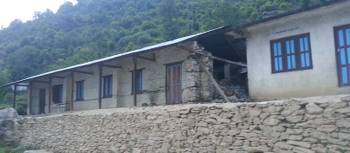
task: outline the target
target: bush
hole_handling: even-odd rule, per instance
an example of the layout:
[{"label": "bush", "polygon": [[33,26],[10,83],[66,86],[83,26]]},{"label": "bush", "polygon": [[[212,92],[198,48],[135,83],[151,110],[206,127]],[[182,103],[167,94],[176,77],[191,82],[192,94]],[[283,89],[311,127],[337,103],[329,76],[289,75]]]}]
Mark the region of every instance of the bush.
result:
[{"label": "bush", "polygon": [[3,109],[7,108],[11,108],[12,106],[8,104],[0,103],[0,110]]},{"label": "bush", "polygon": [[27,104],[19,103],[18,103],[16,107],[16,110],[19,115],[26,115],[27,113]]},{"label": "bush", "polygon": [[0,153],[22,153],[26,150],[28,150],[24,148],[26,147],[16,146],[11,146],[0,144]]},{"label": "bush", "polygon": [[[19,103],[17,103],[16,110],[19,115],[26,115],[27,113],[27,104]],[[12,104],[8,104],[0,103],[0,110],[2,109],[11,108],[13,107]]]}]

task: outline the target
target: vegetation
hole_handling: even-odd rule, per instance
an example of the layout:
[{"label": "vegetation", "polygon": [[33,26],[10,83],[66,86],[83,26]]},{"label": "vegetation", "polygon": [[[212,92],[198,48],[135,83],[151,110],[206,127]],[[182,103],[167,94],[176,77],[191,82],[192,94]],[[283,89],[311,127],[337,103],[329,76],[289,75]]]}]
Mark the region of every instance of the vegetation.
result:
[{"label": "vegetation", "polygon": [[[0,85],[10,80],[15,80],[46,71],[71,65],[134,49],[206,30],[225,25],[231,25],[235,26],[295,9],[308,7],[317,4],[326,2],[331,0],[190,0],[146,0],[142,1],[138,0],[78,0],[76,6],[68,2],[62,5],[56,14],[50,11],[35,14],[34,20],[24,23],[18,20],[13,21],[9,27],[0,30]],[[2,91],[0,91],[0,102],[8,101],[8,96]]]},{"label": "vegetation", "polygon": [[26,149],[25,147],[15,146],[11,146],[0,144],[0,153],[23,153]]},{"label": "vegetation", "polygon": [[5,145],[0,143],[0,153],[22,153],[27,150],[36,150],[41,149],[38,146],[34,145],[23,146],[19,145]]}]

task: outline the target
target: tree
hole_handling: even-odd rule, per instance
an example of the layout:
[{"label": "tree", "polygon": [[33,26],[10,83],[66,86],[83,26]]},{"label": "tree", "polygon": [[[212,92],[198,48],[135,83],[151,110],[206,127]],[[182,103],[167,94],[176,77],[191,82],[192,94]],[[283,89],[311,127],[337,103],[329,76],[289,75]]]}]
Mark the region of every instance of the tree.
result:
[{"label": "tree", "polygon": [[6,76],[4,80],[8,81],[20,79],[35,74],[58,68],[80,63],[118,53],[140,48],[144,46],[184,36],[222,26],[229,25],[235,26],[295,9],[303,8],[328,2],[330,0],[147,0],[143,1],[137,0],[78,0],[76,6],[69,2],[62,5],[56,13],[49,11],[35,14],[33,21],[23,22],[19,20],[13,21],[8,28],[0,29],[0,69]]}]

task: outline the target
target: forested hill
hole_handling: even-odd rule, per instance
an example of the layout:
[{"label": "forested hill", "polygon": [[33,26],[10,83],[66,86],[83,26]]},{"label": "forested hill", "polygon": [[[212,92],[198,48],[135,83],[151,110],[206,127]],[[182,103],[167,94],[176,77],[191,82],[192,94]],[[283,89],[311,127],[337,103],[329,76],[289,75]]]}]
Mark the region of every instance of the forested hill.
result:
[{"label": "forested hill", "polygon": [[319,4],[328,0],[78,0],[76,6],[68,2],[61,6],[57,13],[53,13],[49,11],[42,13],[38,13],[34,16],[34,20],[24,23],[18,20],[13,21],[8,28],[0,30],[0,84],[6,81],[19,79],[28,76],[53,69],[84,62],[90,60],[164,41],[225,25],[236,25],[241,24],[287,11]]}]

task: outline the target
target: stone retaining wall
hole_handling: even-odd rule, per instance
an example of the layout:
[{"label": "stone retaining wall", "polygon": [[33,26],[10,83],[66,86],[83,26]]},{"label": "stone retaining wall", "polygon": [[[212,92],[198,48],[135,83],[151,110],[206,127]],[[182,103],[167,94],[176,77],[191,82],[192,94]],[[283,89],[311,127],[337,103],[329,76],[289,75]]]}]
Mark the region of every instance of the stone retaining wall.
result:
[{"label": "stone retaining wall", "polygon": [[16,134],[16,120],[18,117],[18,115],[15,109],[11,108],[8,108],[4,109],[0,109],[0,144],[5,145],[14,145],[17,143]]},{"label": "stone retaining wall", "polygon": [[350,96],[330,96],[328,97],[319,97],[255,103],[235,104],[209,104],[166,106],[143,108],[125,108],[68,113],[43,117],[27,117],[20,121],[18,132],[22,134],[21,141],[23,145],[35,145],[50,150],[60,152],[128,152],[139,153],[148,152],[152,153],[175,152],[247,152],[255,153],[278,152],[303,152],[307,153],[320,152],[350,152]]}]

